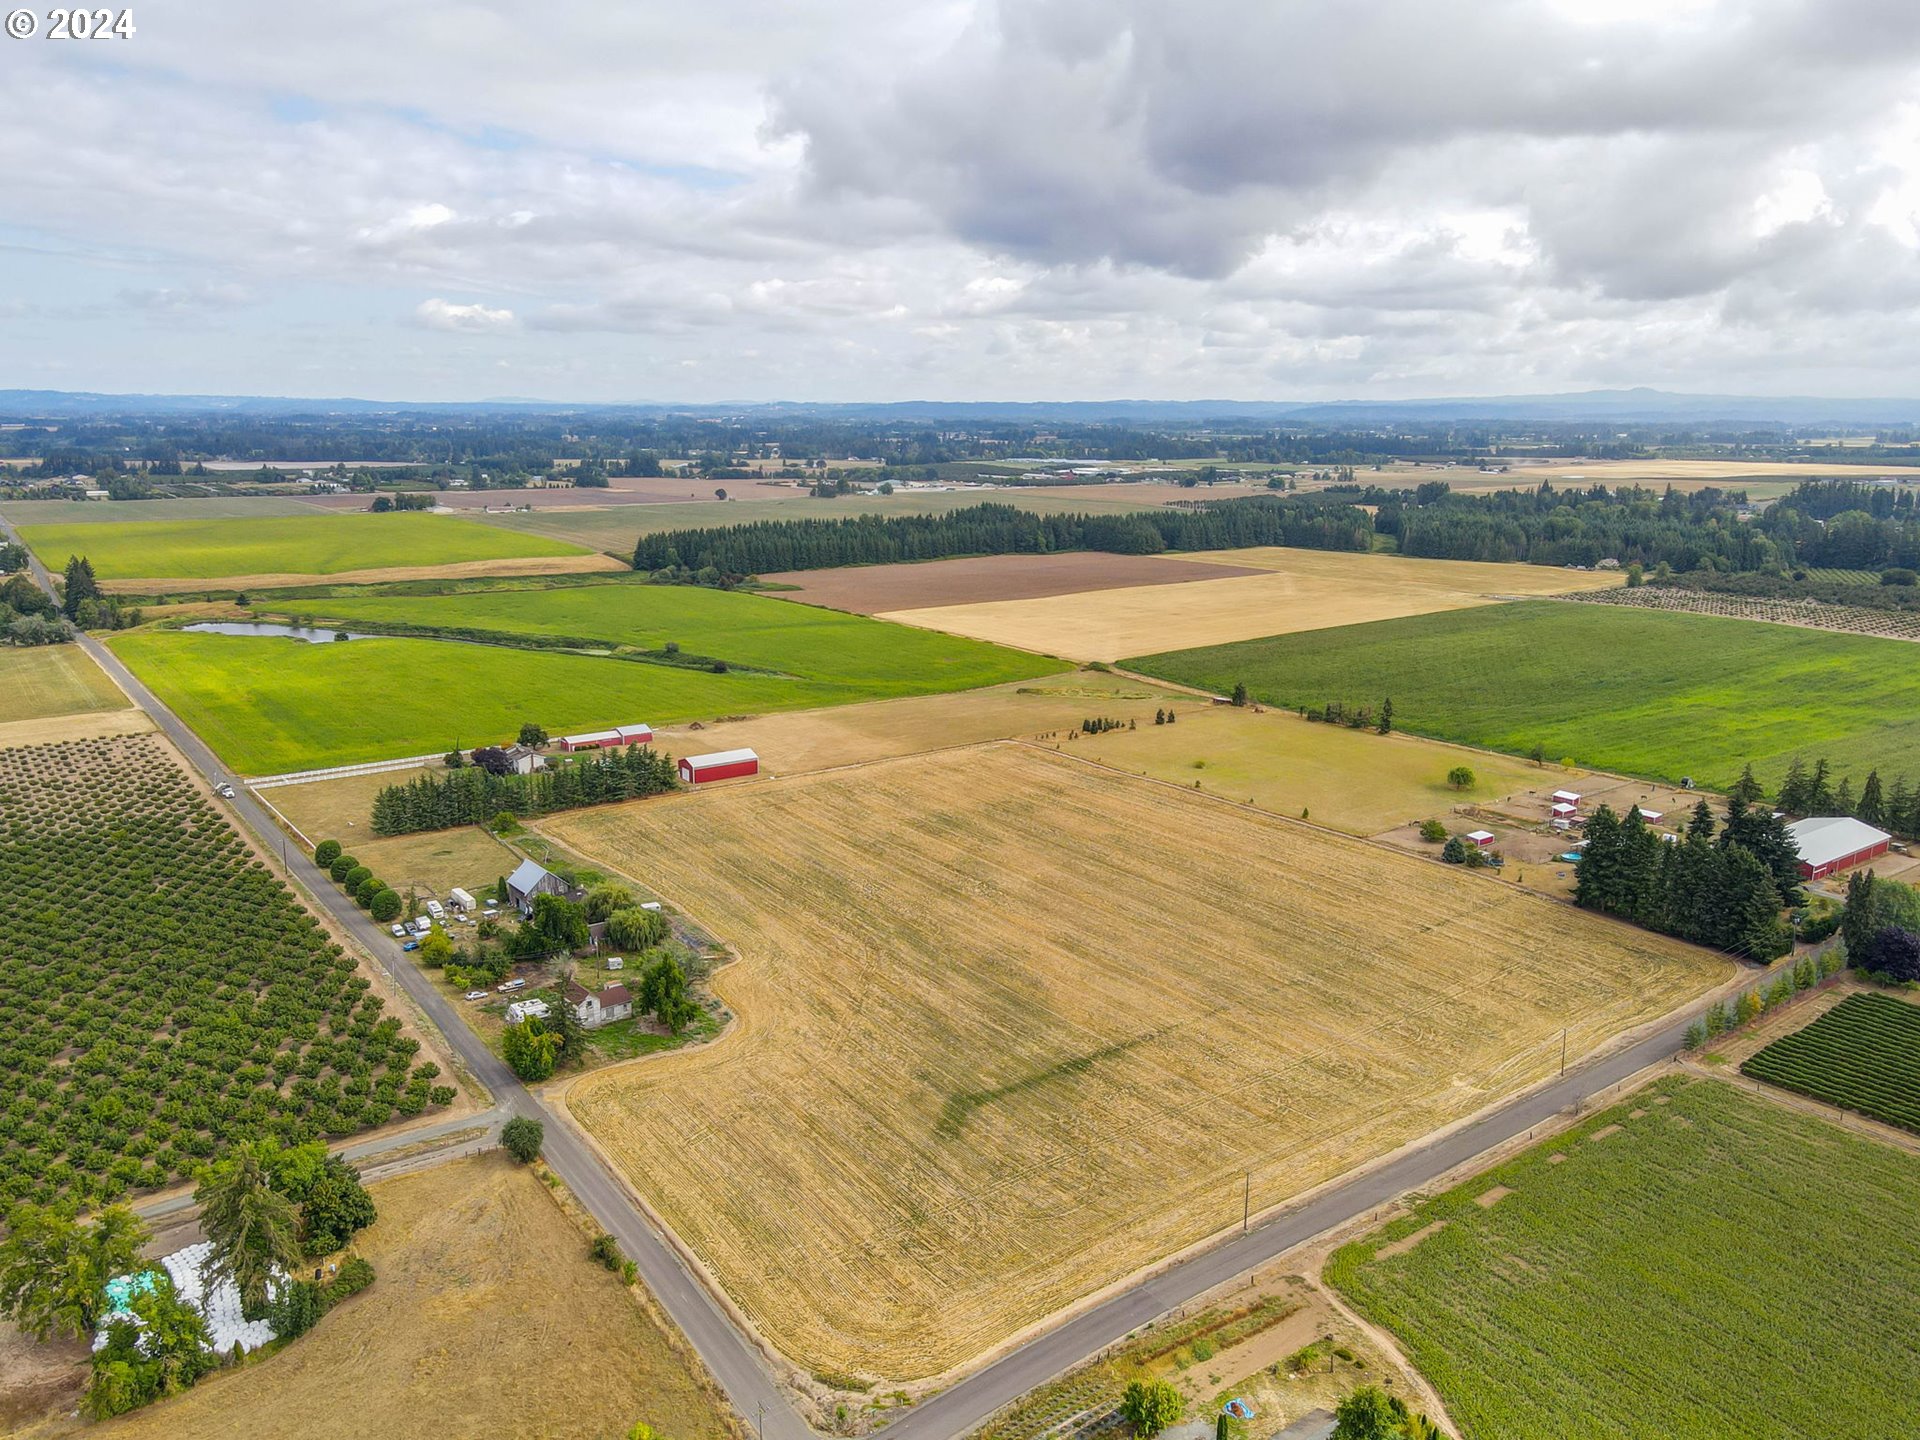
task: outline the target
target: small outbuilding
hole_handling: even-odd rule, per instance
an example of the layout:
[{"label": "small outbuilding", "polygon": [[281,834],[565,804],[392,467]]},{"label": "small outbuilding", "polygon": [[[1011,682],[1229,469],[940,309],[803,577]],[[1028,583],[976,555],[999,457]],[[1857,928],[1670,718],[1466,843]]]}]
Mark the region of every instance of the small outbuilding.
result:
[{"label": "small outbuilding", "polygon": [[1887,852],[1892,841],[1889,834],[1852,817],[1809,817],[1790,824],[1787,828],[1799,854],[1799,872],[1804,880],[1817,880],[1866,862]]},{"label": "small outbuilding", "polygon": [[453,887],[449,893],[449,898],[454,908],[462,912],[473,912],[477,907],[474,898],[468,891],[459,887]]},{"label": "small outbuilding", "polygon": [[1577,812],[1577,806],[1570,802],[1561,801],[1550,805],[1550,814],[1559,820],[1570,820]]},{"label": "small outbuilding", "polygon": [[589,749],[615,748],[635,744],[651,744],[654,732],[647,724],[630,724],[602,730],[561,737],[558,744],[561,751],[572,752]]},{"label": "small outbuilding", "polygon": [[1655,824],[1665,819],[1663,811],[1642,809],[1640,813],[1643,821],[1649,824]]},{"label": "small outbuilding", "polygon": [[1491,846],[1496,838],[1493,832],[1482,829],[1467,832],[1464,838],[1469,842],[1482,849]]},{"label": "small outbuilding", "polygon": [[678,763],[679,776],[683,783],[691,785],[757,774],[760,762],[756,752],[750,749],[738,749],[682,758]]},{"label": "small outbuilding", "polygon": [[517,1025],[534,1018],[545,1019],[550,1013],[550,1008],[545,1000],[536,997],[511,1003],[504,1014],[507,1025]]},{"label": "small outbuilding", "polygon": [[1551,797],[1553,801],[1578,806],[1582,798],[1581,793],[1564,790],[1556,790]]}]

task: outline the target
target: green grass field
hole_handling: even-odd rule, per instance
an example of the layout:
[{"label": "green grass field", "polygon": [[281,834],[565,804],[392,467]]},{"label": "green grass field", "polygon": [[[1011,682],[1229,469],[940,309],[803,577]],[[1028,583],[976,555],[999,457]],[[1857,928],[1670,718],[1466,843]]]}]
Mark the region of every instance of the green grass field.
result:
[{"label": "green grass field", "polygon": [[1920,1007],[1886,995],[1856,992],[1802,1029],[1780,1037],[1749,1058],[1742,1066],[1742,1074],[1920,1133]]},{"label": "green grass field", "polygon": [[0,723],[126,708],[131,703],[98,666],[75,644],[26,648],[0,647]]},{"label": "green grass field", "polygon": [[[537,721],[554,734],[639,721],[659,725],[972,688],[1055,672],[1059,663],[994,646],[750,596],[688,591],[694,607],[750,617],[727,632],[722,620],[710,619],[698,638],[745,664],[743,650],[779,644],[785,675],[721,674],[617,659],[418,639],[374,638],[319,646],[282,638],[237,637],[158,629],[124,632],[110,642],[120,657],[238,771],[265,774],[471,747],[513,737],[523,721]],[[759,620],[761,606],[778,610],[777,621]],[[683,646],[694,651],[695,630],[688,628]]]},{"label": "green grass field", "polygon": [[235,519],[149,521],[123,524],[76,523],[22,526],[21,537],[51,570],[59,571],[71,555],[85,555],[100,578],[210,579],[230,576],[334,573],[375,568],[428,566],[513,558],[579,554],[577,547],[548,537],[516,534],[457,517],[412,512],[382,515],[362,513]]},{"label": "green grass field", "polygon": [[994,645],[748,593],[630,582],[493,588],[443,596],[375,595],[301,602],[293,609],[347,624],[370,620],[535,635],[586,638],[653,650],[676,642],[686,654],[716,657],[733,664],[861,687],[861,698],[879,698],[978,687],[1060,670],[1062,665]]},{"label": "green grass field", "polygon": [[1764,784],[1776,785],[1793,755],[1830,758],[1837,774],[1852,774],[1856,790],[1876,765],[1889,783],[1920,746],[1920,645],[1699,615],[1542,601],[1518,602],[1148,656],[1123,662],[1143,673],[1225,692],[1244,679],[1256,699],[1282,705],[1393,700],[1397,725],[1414,733],[1523,755],[1541,743],[1550,759],[1673,781],[1687,775],[1714,787],[1730,784],[1749,760]]},{"label": "green grass field", "polygon": [[[1714,1081],[1666,1080],[1335,1253],[1326,1275],[1369,1318],[1391,1329],[1445,1401],[1463,1440],[1864,1440],[1920,1433],[1920,1342],[1910,1321],[1913,1295],[1920,1289],[1920,1159]],[[1444,1221],[1404,1252],[1381,1258],[1381,1246],[1410,1237]],[[1512,1191],[1486,1207],[1477,1202],[1497,1185]]]}]

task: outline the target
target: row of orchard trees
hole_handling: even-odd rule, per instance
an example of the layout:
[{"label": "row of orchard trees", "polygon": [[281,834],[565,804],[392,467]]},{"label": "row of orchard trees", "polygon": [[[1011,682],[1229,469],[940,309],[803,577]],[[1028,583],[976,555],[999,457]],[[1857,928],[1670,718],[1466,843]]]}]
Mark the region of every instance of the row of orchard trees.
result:
[{"label": "row of orchard trees", "polygon": [[[85,1222],[70,1207],[21,1203],[9,1210],[0,1250],[0,1314],[37,1340],[83,1337],[103,1330],[106,1340],[93,1354],[85,1408],[95,1419],[116,1415],[191,1387],[225,1359],[214,1351],[202,1311],[179,1297],[168,1274],[140,1257],[152,1236],[130,1208],[110,1205]],[[268,1321],[279,1339],[290,1340],[310,1329],[331,1305],[371,1283],[374,1272],[363,1259],[349,1255],[328,1283],[293,1278],[305,1260],[337,1253],[377,1217],[374,1202],[351,1167],[319,1142],[289,1147],[263,1140],[243,1143],[201,1171],[195,1196],[211,1251],[201,1274],[208,1291],[230,1280],[239,1292],[244,1316]],[[146,1275],[122,1311],[110,1311],[107,1282],[142,1270]]]},{"label": "row of orchard trees", "polygon": [[644,572],[712,569],[729,576],[978,555],[1083,551],[1136,554],[1273,545],[1363,552],[1371,547],[1372,521],[1353,506],[1260,496],[1129,515],[1038,515],[990,501],[939,515],[762,521],[746,525],[669,532],[641,537],[635,548],[634,567]]},{"label": "row of orchard trees", "polygon": [[678,782],[672,757],[646,744],[583,754],[569,763],[527,774],[495,775],[478,766],[420,776],[405,784],[385,787],[375,796],[371,823],[376,833],[389,836],[487,822],[503,812],[530,817],[561,810],[644,797],[674,789]]},{"label": "row of orchard trees", "polygon": [[1729,799],[1724,822],[1719,824],[1704,799],[1696,808],[1679,843],[1670,842],[1646,825],[1636,806],[1623,819],[1603,804],[1586,823],[1586,846],[1576,867],[1576,903],[1697,943],[1762,961],[1774,959],[1791,949],[1792,933],[1780,917],[1783,908],[1801,901],[1797,851],[1783,821],[1751,802],[1758,796],[1739,785]]}]

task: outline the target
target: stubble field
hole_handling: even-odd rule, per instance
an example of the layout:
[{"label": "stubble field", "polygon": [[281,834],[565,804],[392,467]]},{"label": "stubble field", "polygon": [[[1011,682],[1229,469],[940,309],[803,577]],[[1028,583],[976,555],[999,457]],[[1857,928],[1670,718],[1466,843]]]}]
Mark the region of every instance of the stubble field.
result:
[{"label": "stubble field", "polygon": [[997,600],[1025,599],[1115,589],[1186,583],[1260,573],[1252,567],[1225,563],[1206,564],[1168,556],[1130,556],[1077,550],[1044,555],[1012,554],[768,574],[763,581],[792,587],[794,600],[864,614]]},{"label": "stubble field", "polygon": [[579,1081],[569,1104],[776,1345],[804,1366],[907,1380],[947,1371],[1102,1285],[1239,1220],[1244,1172],[1259,1210],[1550,1074],[1565,1024],[1577,1055],[1726,979],[1727,961],[1473,877],[1021,745],[948,752],[565,817],[543,826],[562,842],[647,882],[743,952],[716,982],[740,1023],[720,1044]]},{"label": "stubble field", "polygon": [[1099,590],[1067,595],[884,611],[881,618],[1078,660],[1113,660],[1165,646],[1172,635],[1190,645],[1211,646],[1263,637],[1488,605],[1504,595],[1533,595],[1620,585],[1620,575],[1516,564],[1496,564],[1264,547],[1165,557],[1174,563],[1229,564],[1266,573],[1172,585]]},{"label": "stubble field", "polygon": [[728,1440],[733,1433],[720,1402],[662,1322],[625,1293],[618,1279],[586,1258],[587,1240],[547,1196],[532,1172],[496,1155],[453,1162],[372,1187],[381,1218],[356,1244],[378,1273],[376,1282],[284,1352],[260,1363],[214,1374],[186,1394],[86,1432],[113,1440],[192,1436],[204,1440],[388,1440],[492,1434],[559,1440],[607,1440],[642,1419],[673,1440]]}]

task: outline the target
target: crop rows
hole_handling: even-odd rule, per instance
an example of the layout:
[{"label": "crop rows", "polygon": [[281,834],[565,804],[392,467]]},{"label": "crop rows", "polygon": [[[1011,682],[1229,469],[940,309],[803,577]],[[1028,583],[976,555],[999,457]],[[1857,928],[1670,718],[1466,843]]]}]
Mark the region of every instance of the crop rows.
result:
[{"label": "crop rows", "polygon": [[0,990],[10,1003],[0,1046],[0,1200],[69,1198],[85,1203],[182,1180],[231,1141],[268,1135],[292,1142],[351,1132],[452,1100],[434,1064],[413,1065],[420,1043],[404,1034],[347,955],[259,861],[154,736],[129,736],[0,751]]},{"label": "crop rows", "polygon": [[[1718,1081],[1666,1080],[1335,1253],[1326,1275],[1368,1318],[1393,1330],[1414,1363],[1438,1388],[1463,1440],[1726,1440],[1871,1440],[1920,1434],[1911,1297],[1920,1283],[1920,1159]],[[1439,1220],[1447,1222],[1406,1251],[1383,1257],[1383,1243],[1403,1239]],[[1495,1183],[1511,1191],[1487,1208],[1475,1203]]]},{"label": "crop rows", "polygon": [[1807,598],[1777,598],[1694,591],[1651,586],[1589,593],[1576,593],[1555,597],[1563,600],[1725,617],[1910,641],[1920,640],[1920,612],[1869,609]]},{"label": "crop rows", "polygon": [[1804,1028],[1776,1040],[1749,1058],[1741,1067],[1744,1075],[1920,1133],[1920,1008],[1885,995],[1856,992]]}]

